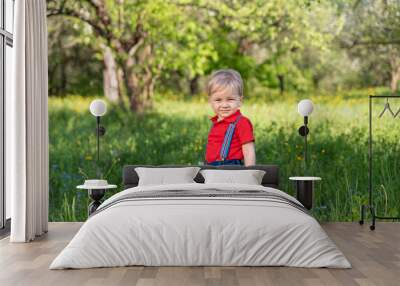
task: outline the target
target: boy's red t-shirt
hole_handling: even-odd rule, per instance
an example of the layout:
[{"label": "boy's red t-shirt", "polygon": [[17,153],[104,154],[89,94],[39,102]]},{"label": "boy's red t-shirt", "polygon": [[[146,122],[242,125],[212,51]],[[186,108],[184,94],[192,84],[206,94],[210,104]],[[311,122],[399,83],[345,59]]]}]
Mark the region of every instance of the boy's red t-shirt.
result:
[{"label": "boy's red t-shirt", "polygon": [[[206,160],[209,164],[210,162],[223,160],[220,157],[220,151],[224,140],[225,134],[230,123],[235,122],[237,116],[241,115],[240,110],[237,110],[235,113],[225,118],[220,121],[217,121],[218,116],[217,115],[211,118],[213,125],[209,133],[208,137],[208,141],[206,151]],[[242,145],[255,140],[253,132],[253,127],[251,121],[246,117],[242,115],[237,124],[235,128],[231,143],[229,152],[226,160],[232,160],[234,159],[243,160],[244,158],[242,150]]]}]

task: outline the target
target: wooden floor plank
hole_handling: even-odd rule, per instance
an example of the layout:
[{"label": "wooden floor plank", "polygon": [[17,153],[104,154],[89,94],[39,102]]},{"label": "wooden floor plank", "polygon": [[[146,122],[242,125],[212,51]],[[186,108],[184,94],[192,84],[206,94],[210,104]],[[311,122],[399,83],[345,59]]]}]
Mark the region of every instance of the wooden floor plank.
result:
[{"label": "wooden floor plank", "polygon": [[319,269],[280,267],[145,267],[141,266],[72,270],[62,270],[52,271],[47,268],[55,257],[67,244],[80,228],[81,223],[49,223],[49,233],[31,243],[9,243],[8,238],[0,240],[0,286],[30,285],[55,285],[62,286],[83,285],[87,286],[94,285],[178,286],[184,285],[203,286],[227,285],[232,286],[300,285],[309,286],[321,285],[378,286],[383,285],[387,286],[400,284],[398,276],[400,272],[400,223],[387,223],[379,222],[375,231],[370,231],[368,225],[360,226],[356,223],[330,223],[321,225],[329,236],[342,251],[352,264],[353,269]]}]

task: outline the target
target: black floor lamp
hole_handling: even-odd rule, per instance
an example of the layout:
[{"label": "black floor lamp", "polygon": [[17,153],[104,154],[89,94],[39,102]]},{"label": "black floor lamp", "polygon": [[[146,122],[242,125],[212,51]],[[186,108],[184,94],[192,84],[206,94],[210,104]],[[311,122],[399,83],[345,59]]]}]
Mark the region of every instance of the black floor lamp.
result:
[{"label": "black floor lamp", "polygon": [[301,100],[298,104],[298,113],[304,117],[304,125],[299,128],[299,134],[304,137],[304,163],[305,169],[304,167],[304,172],[307,173],[308,160],[307,153],[307,136],[309,132],[309,130],[307,126],[308,122],[308,118],[311,114],[313,112],[314,106],[311,100],[307,99],[303,99],[305,100]]},{"label": "black floor lamp", "polygon": [[104,101],[99,99],[98,99],[91,101],[90,107],[90,111],[92,115],[96,117],[96,126],[97,146],[97,177],[101,176],[100,175],[100,170],[99,163],[100,157],[99,159],[100,145],[100,136],[104,135],[106,130],[105,130],[104,126],[100,126],[100,117],[104,116],[107,110],[106,105]]}]

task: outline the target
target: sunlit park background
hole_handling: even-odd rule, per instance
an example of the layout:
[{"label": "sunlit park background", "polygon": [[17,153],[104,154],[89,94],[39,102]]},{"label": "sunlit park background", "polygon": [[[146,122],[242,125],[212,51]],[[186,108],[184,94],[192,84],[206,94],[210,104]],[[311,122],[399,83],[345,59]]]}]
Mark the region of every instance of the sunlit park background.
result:
[{"label": "sunlit park background", "polygon": [[[101,139],[100,165],[103,177],[121,188],[122,168],[124,164],[165,164],[196,165],[203,161],[206,141],[212,112],[208,105],[205,87],[209,75],[216,69],[233,68],[240,72],[245,82],[244,104],[241,111],[253,121],[256,140],[257,164],[279,164],[281,189],[294,195],[294,188],[287,178],[303,174],[303,139],[296,131],[303,122],[296,109],[299,99],[311,98],[316,108],[310,119],[309,153],[310,163],[308,174],[323,177],[316,186],[314,216],[322,221],[358,221],[360,205],[368,202],[368,95],[399,95],[400,67],[400,2],[393,0],[254,0],[250,1],[164,0],[135,1],[131,0],[48,0],[48,12],[50,172],[50,221],[86,220],[88,200],[87,192],[75,189],[86,179],[96,177],[96,152],[95,119],[89,112],[89,104],[95,98],[106,99],[109,112],[101,119],[107,133]],[[394,118],[388,114],[378,117],[386,101],[377,100],[373,106],[374,134],[374,201],[380,214],[395,216],[400,210],[399,130],[400,117]],[[400,101],[395,98],[389,101],[395,113],[400,107]]]}]

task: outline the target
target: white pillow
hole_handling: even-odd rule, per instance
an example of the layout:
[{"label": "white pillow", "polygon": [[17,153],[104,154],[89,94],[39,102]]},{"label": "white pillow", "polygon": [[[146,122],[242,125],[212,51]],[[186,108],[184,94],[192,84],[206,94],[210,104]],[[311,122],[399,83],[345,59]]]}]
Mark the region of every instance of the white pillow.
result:
[{"label": "white pillow", "polygon": [[134,169],[138,175],[139,179],[138,186],[152,185],[175,184],[191,183],[195,183],[194,179],[200,169],[199,167],[192,167],[170,168],[154,168],[138,167]]},{"label": "white pillow", "polygon": [[242,184],[261,185],[262,179],[266,172],[261,170],[225,170],[208,169],[202,170],[200,172],[204,178],[206,183],[233,183]]}]

